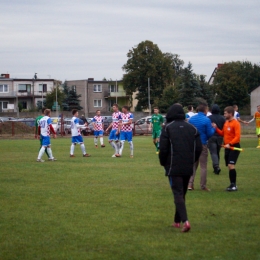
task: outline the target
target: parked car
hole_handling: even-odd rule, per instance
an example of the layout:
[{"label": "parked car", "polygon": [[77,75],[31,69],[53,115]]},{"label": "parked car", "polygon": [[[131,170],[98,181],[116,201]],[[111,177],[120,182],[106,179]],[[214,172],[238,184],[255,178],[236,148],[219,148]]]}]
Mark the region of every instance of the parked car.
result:
[{"label": "parked car", "polygon": [[52,123],[53,128],[56,133],[58,128],[58,122],[59,124],[60,118],[58,117],[51,117]]},{"label": "parked car", "polygon": [[[151,120],[151,116],[147,116],[147,117],[142,118],[136,121],[134,125],[134,133],[137,134],[143,135],[144,134],[151,134],[152,132],[153,131],[149,131],[149,127]],[[165,122],[166,120],[165,115],[164,117],[163,115],[164,121]]]}]

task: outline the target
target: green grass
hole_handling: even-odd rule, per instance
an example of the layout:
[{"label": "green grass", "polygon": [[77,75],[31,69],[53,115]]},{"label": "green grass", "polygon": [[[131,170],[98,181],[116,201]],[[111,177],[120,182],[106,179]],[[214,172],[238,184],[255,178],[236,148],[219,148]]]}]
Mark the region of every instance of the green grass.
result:
[{"label": "green grass", "polygon": [[84,138],[88,153],[93,157],[83,159],[79,146],[75,150],[76,158],[69,158],[70,138],[60,138],[52,141],[53,152],[58,161],[54,162],[36,163],[39,144],[37,140],[0,140],[0,259],[140,259],[260,259],[260,206],[259,184],[260,174],[259,167],[260,149],[256,149],[257,142],[256,138],[243,139],[241,143],[245,150],[240,156],[237,166],[239,192],[228,193],[223,190],[229,185],[227,169],[221,160],[222,173],[218,176],[213,175],[209,156],[208,173],[208,186],[212,191],[208,193],[199,190],[199,172],[195,180],[195,190],[187,194],[187,207],[189,219],[192,227],[191,232],[183,234],[178,230],[171,227],[174,209],[172,194],[163,170],[159,163],[151,137],[134,137],[135,155],[133,159],[129,158],[129,148],[126,142],[122,158],[111,158],[112,148],[107,144],[106,148],[94,149],[93,138]]}]

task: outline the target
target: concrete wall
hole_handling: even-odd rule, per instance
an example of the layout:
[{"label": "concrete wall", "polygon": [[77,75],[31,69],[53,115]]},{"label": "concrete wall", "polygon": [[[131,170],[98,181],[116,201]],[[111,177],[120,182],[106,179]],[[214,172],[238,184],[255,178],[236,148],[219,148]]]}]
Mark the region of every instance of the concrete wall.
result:
[{"label": "concrete wall", "polygon": [[257,106],[260,105],[260,86],[258,87],[254,90],[251,93],[250,99],[251,103],[251,115],[253,116],[254,114],[257,110]]}]

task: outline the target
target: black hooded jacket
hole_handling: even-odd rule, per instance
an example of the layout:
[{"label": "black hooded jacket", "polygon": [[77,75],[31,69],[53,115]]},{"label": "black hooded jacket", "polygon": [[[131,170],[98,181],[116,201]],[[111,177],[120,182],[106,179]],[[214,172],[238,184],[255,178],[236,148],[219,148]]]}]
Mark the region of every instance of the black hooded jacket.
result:
[{"label": "black hooded jacket", "polygon": [[193,166],[194,162],[198,160],[202,150],[202,145],[199,133],[197,129],[193,126],[185,121],[185,114],[183,108],[179,105],[172,105],[169,110],[166,117],[167,121],[166,125],[163,129],[160,138],[160,152],[159,154],[160,164],[165,167],[166,175],[179,175],[183,176],[186,175],[191,176],[193,173]]},{"label": "black hooded jacket", "polygon": [[[225,116],[220,115],[220,109],[218,105],[216,104],[215,103],[212,107],[211,112],[213,114],[208,117],[211,121],[211,122],[216,124],[219,129],[222,130],[226,120],[224,117]],[[216,131],[214,135],[215,136],[220,136]]]}]

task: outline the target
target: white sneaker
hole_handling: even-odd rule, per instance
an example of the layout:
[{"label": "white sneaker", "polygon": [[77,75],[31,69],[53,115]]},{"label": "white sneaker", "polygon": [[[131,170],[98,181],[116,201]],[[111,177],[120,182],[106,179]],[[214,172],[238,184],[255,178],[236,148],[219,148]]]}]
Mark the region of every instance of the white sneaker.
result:
[{"label": "white sneaker", "polygon": [[114,154],[111,156],[114,158],[117,156]]},{"label": "white sneaker", "polygon": [[37,162],[45,162],[45,161],[41,159],[37,159]]},{"label": "white sneaker", "polygon": [[57,161],[57,159],[53,157],[54,158],[50,158],[47,160],[52,161]]}]

